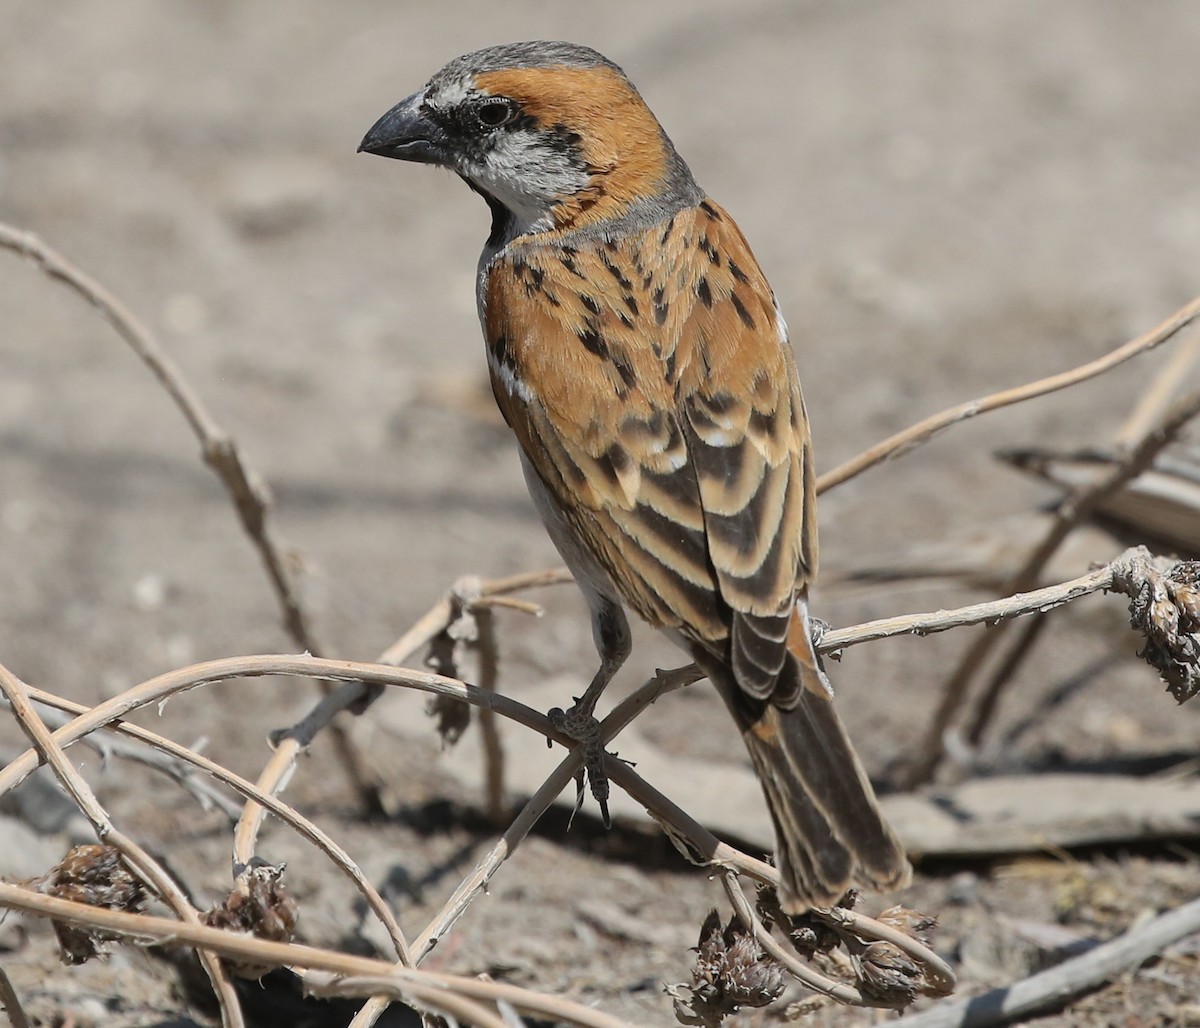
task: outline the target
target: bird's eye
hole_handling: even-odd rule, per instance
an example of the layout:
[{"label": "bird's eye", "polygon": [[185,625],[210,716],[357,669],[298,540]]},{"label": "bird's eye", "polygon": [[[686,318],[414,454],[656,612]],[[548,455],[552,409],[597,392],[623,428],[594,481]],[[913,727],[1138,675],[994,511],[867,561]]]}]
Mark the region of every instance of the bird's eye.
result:
[{"label": "bird's eye", "polygon": [[511,121],[515,116],[516,108],[512,101],[505,99],[488,101],[477,108],[476,115],[481,124],[490,128],[500,127]]}]

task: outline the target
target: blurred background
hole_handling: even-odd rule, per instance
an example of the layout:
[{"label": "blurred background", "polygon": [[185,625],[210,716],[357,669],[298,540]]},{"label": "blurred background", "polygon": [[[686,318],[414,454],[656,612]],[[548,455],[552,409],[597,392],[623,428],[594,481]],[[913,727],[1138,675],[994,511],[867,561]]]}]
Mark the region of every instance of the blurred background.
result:
[{"label": "blurred background", "polygon": [[[1153,326],[1196,294],[1200,262],[1199,9],[1187,0],[808,2],[403,3],[372,0],[129,0],[120,4],[7,0],[0,7],[0,220],[36,233],[103,282],[145,320],[273,489],[279,528],[293,545],[319,634],[339,656],[371,660],[463,573],[497,576],[559,563],[527,500],[513,445],[491,405],[472,294],[476,259],[489,225],[486,208],[451,175],[354,154],[376,117],[458,53],[516,38],[566,38],[593,46],[626,68],[705,188],[737,217],[775,288],[796,344],[822,471],[940,407],[1076,365]],[[9,253],[0,255],[0,658],[24,679],[90,703],[171,667],[221,655],[291,649],[257,558],[167,396],[94,311]],[[836,624],[981,598],[960,583],[834,588],[849,571],[976,531],[1058,495],[992,460],[998,447],[1106,445],[1165,357],[1158,352],[1089,385],[960,426],[920,450],[833,491],[821,501],[822,574],[815,612]],[[1195,739],[1196,714],[1177,710],[1133,652],[1120,604],[1095,601],[1060,617],[1053,640],[1007,692],[1001,723],[1025,725],[995,758],[1010,768],[1171,751]],[[912,747],[964,639],[945,637],[855,649],[833,673],[850,727],[876,775]],[[266,757],[265,735],[312,702],[307,688],[257,685],[173,702],[158,725],[210,739],[211,754],[251,773]],[[595,663],[586,616],[572,589],[541,594],[548,616],[501,621],[502,688],[586,681]],[[728,756],[737,743],[707,688],[648,719],[646,734],[671,751]],[[446,795],[472,798],[438,769],[435,741],[388,757],[399,809]],[[293,797],[345,815],[354,797],[319,765],[299,778]],[[220,854],[220,832],[197,814],[168,810],[153,832],[189,831]],[[665,887],[684,919],[712,902],[701,877]],[[626,684],[676,657],[642,632]],[[541,988],[567,988],[570,972],[551,970],[570,945],[538,958]],[[137,809],[137,791],[118,776],[109,785],[113,809]],[[652,988],[634,1015],[660,1020],[663,1001]]]}]

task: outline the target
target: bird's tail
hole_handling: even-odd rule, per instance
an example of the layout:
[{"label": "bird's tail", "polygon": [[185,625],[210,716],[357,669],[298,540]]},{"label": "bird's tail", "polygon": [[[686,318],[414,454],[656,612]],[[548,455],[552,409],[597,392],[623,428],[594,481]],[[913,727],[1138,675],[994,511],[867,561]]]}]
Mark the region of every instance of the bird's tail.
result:
[{"label": "bird's tail", "polygon": [[806,634],[802,643],[795,638],[775,694],[785,705],[752,700],[736,686],[727,668],[707,668],[736,718],[765,795],[776,836],[776,861],[781,877],[779,896],[784,911],[795,914],[814,906],[832,906],[854,885],[881,891],[901,888],[909,880],[911,869],[900,843],[884,819],[870,783],[832,703],[830,692]]}]

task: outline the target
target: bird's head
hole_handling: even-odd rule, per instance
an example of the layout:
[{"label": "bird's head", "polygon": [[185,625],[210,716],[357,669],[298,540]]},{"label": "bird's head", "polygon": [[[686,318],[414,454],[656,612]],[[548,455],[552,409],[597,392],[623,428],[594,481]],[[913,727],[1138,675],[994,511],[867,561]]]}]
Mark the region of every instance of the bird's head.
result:
[{"label": "bird's head", "polygon": [[653,114],[619,67],[592,49],[570,43],[534,41],[492,47],[456,58],[435,74],[426,86],[393,107],[370,129],[358,150],[452,169],[485,198],[493,210],[497,243],[529,232],[580,228],[629,215],[650,219],[700,201],[702,194]]}]

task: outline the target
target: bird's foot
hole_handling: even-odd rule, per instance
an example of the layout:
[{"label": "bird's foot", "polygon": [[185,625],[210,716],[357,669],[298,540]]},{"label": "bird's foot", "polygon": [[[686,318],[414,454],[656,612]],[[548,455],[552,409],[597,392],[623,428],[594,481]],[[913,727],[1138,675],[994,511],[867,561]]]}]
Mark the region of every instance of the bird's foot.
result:
[{"label": "bird's foot", "polygon": [[604,766],[605,754],[599,721],[594,717],[590,709],[582,708],[577,700],[576,705],[566,711],[559,708],[550,709],[547,716],[554,727],[578,743],[585,763],[575,777],[577,789],[576,803],[572,815],[572,820],[582,807],[585,780],[600,809],[602,822],[606,828],[611,828],[611,820],[608,807],[610,788]]}]

